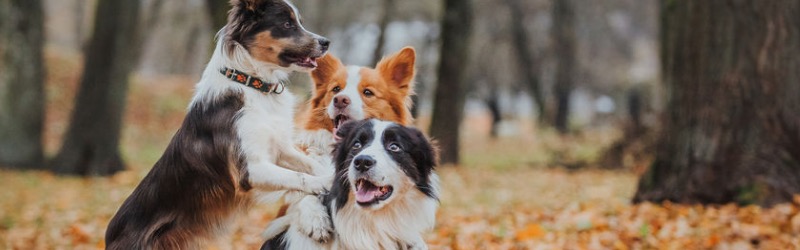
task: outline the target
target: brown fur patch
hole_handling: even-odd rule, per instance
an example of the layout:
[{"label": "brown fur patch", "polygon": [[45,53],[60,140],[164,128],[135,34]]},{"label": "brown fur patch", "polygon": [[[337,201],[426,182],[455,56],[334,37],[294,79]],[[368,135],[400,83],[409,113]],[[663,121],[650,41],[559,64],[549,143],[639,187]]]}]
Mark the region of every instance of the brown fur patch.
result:
[{"label": "brown fur patch", "polygon": [[291,39],[274,39],[270,31],[264,31],[257,34],[253,40],[248,44],[245,45],[251,55],[256,59],[260,61],[267,62],[286,67],[285,63],[281,62],[278,56],[284,49],[292,45]]}]

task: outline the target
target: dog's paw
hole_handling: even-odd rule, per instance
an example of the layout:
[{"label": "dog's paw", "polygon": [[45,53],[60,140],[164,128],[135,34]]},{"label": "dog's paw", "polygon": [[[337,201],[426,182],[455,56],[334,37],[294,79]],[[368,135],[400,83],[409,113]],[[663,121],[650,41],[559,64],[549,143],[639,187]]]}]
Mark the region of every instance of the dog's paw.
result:
[{"label": "dog's paw", "polygon": [[304,235],[306,235],[313,240],[319,243],[324,244],[330,241],[333,236],[333,228],[331,224],[331,221],[323,205],[313,201],[317,199],[312,197],[311,202],[302,202],[305,204],[299,204],[300,212],[298,217],[297,230]]}]

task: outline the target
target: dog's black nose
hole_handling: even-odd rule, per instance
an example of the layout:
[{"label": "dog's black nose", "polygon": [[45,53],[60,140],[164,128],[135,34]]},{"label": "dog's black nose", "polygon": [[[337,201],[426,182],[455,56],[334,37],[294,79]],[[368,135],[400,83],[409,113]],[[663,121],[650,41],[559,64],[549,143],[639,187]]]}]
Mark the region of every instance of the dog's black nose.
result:
[{"label": "dog's black nose", "polygon": [[319,37],[318,42],[322,48],[322,50],[327,50],[329,48],[330,42],[328,39],[324,38],[320,38]]},{"label": "dog's black nose", "polygon": [[356,170],[361,171],[359,172],[364,172],[368,170],[375,165],[376,161],[370,156],[366,155],[359,155],[353,160],[353,164],[355,165]]}]

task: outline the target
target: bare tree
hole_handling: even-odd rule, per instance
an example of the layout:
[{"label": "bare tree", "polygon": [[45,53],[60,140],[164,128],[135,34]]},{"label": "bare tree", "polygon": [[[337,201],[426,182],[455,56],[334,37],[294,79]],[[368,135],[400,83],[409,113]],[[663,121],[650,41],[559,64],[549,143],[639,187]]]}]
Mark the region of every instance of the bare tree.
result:
[{"label": "bare tree", "polygon": [[519,0],[505,0],[510,10],[511,16],[510,21],[511,31],[513,38],[514,49],[516,50],[516,58],[524,80],[538,108],[538,118],[541,124],[552,118],[552,108],[547,103],[540,80],[539,71],[539,66],[534,57],[533,53],[530,49],[530,45],[531,41],[526,30],[524,21],[525,15],[522,10],[522,6]]},{"label": "bare tree", "polygon": [[800,1],[737,1],[733,0],[707,1],[675,0],[662,5],[662,62],[664,81],[669,92],[669,99],[655,161],[641,179],[634,201],[669,201],[691,203],[753,203],[765,205],[791,201],[793,195],[800,193],[800,83]]},{"label": "bare tree", "polygon": [[72,119],[63,144],[58,154],[52,162],[51,167],[54,172],[64,174],[91,175],[108,175],[124,169],[124,163],[120,156],[119,146],[121,127],[129,79],[129,74],[138,60],[138,53],[140,44],[138,28],[140,1],[99,0],[96,12],[93,33],[86,55],[86,60],[80,87],[78,91],[75,109],[72,115]]},{"label": "bare tree", "polygon": [[24,168],[34,168],[41,167],[43,158],[42,139],[44,112],[44,72],[42,48],[44,38],[43,23],[43,8],[40,0],[0,0],[0,165],[5,167]]},{"label": "bare tree", "polygon": [[376,65],[380,60],[383,56],[385,44],[385,40],[386,32],[388,25],[392,19],[392,13],[395,8],[395,0],[383,0],[383,14],[381,19],[378,24],[380,29],[379,34],[376,41],[376,45],[375,49],[373,53],[372,65]]},{"label": "bare tree", "polygon": [[575,12],[572,0],[554,0],[553,9],[553,19],[552,36],[554,40],[553,45],[557,60],[556,78],[554,88],[556,103],[556,111],[554,119],[554,125],[559,132],[563,133],[567,133],[569,128],[570,96],[574,86],[576,72],[575,68],[578,66],[576,56],[575,23]]},{"label": "bare tree", "polygon": [[442,43],[440,61],[438,69],[438,82],[434,96],[434,104],[430,132],[432,137],[437,139],[441,148],[440,161],[444,164],[459,164],[459,129],[463,116],[465,97],[465,84],[464,79],[469,47],[472,24],[472,1],[452,0],[445,0],[445,7],[442,22]]}]

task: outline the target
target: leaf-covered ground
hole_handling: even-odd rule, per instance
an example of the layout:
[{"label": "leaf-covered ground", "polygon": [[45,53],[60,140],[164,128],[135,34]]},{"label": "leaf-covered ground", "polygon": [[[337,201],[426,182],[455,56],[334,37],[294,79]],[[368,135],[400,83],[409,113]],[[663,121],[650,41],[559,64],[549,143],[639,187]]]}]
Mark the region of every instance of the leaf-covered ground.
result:
[{"label": "leaf-covered ground", "polygon": [[[607,144],[618,135],[612,130],[597,129],[569,137],[560,137],[548,131],[532,131],[527,123],[516,124],[521,135],[493,140],[486,138],[488,119],[473,114],[465,123],[464,164],[458,168],[442,167],[439,171],[443,186],[442,203],[437,218],[437,227],[426,236],[430,249],[800,249],[800,197],[795,203],[779,205],[772,208],[659,204],[629,204],[636,186],[637,174],[627,171],[599,171],[590,164]],[[132,84],[121,149],[131,169],[111,177],[80,178],[55,176],[46,172],[34,171],[25,172],[0,170],[0,249],[98,249],[104,247],[103,236],[108,220],[157,158],[180,123],[192,91],[192,80],[185,77],[140,77]],[[48,107],[45,146],[50,154],[57,150],[60,136],[66,128],[80,65],[62,54],[54,56],[51,49],[48,54]],[[258,236],[277,210],[275,205],[260,205],[238,219],[229,236],[212,249],[256,249],[263,240]],[[584,166],[589,170],[567,171],[565,167]]]}]

